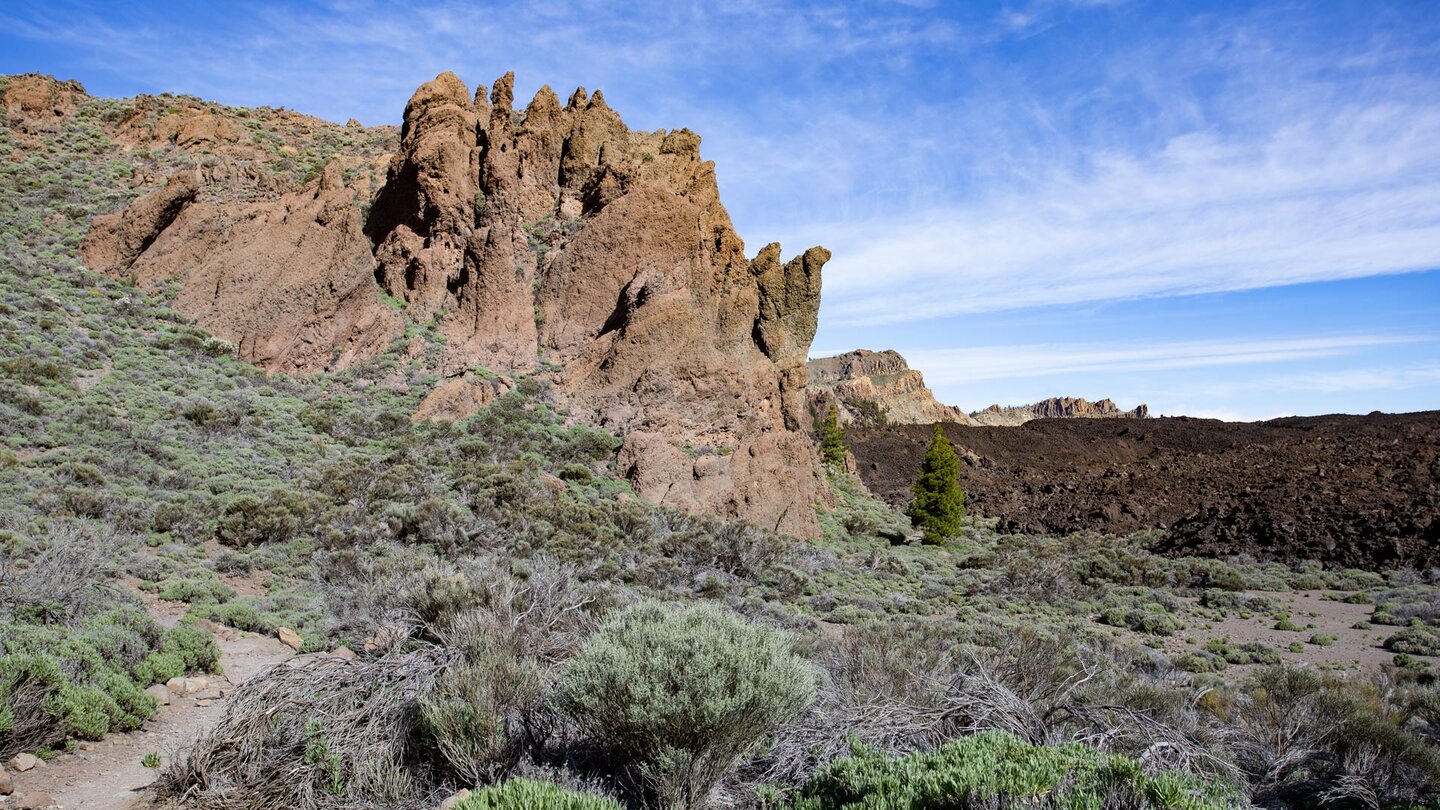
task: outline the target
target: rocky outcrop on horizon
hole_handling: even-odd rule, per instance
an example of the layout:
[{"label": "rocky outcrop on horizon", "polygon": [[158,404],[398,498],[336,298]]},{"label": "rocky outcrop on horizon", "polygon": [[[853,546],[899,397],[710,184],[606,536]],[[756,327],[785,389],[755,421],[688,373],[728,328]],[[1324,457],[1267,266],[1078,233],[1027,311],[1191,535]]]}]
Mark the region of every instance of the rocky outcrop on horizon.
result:
[{"label": "rocky outcrop on horizon", "polygon": [[1148,405],[1142,404],[1131,410],[1122,410],[1108,397],[1091,403],[1083,398],[1053,397],[1030,405],[1001,407],[997,404],[980,411],[970,414],[976,424],[988,426],[1017,426],[1033,419],[1048,418],[1102,418],[1143,419],[1149,417]]},{"label": "rocky outcrop on horizon", "polygon": [[953,422],[966,425],[976,424],[967,414],[958,408],[939,403],[925,383],[921,372],[910,368],[903,356],[893,350],[876,351],[856,350],[838,356],[809,360],[807,397],[812,414],[824,415],[833,405],[842,424],[929,424],[937,422]]},{"label": "rocky outcrop on horizon", "polygon": [[179,282],[175,308],[238,347],[239,356],[269,370],[300,372],[343,369],[383,352],[411,323],[434,323],[441,339],[436,371],[446,378],[420,416],[455,419],[490,401],[494,386],[477,366],[502,375],[545,373],[576,417],[621,434],[620,471],[644,498],[694,511],[715,511],[802,537],[819,533],[812,506],[825,490],[808,436],[805,359],[817,324],[821,270],[830,253],[817,246],[785,262],[774,243],[749,260],[719,197],[713,163],[700,159],[700,137],[689,130],[631,132],[598,92],[577,89],[563,105],[550,87],[542,88],[524,110],[514,109],[512,73],[473,93],[448,72],[419,88],[407,106],[398,145],[378,181],[377,160],[336,151],[325,168],[298,188],[270,182],[251,171],[244,150],[256,148],[232,120],[192,105],[178,114],[155,111],[118,123],[115,138],[141,147],[156,141],[221,156],[171,178],[121,211],[95,219],[83,253],[92,268],[151,287]]}]

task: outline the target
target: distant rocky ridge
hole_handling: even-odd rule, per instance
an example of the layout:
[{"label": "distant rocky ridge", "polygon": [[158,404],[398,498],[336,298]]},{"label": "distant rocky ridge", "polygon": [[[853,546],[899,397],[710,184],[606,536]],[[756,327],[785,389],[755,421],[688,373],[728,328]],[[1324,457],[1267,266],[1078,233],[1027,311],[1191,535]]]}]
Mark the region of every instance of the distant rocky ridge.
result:
[{"label": "distant rocky ridge", "polygon": [[808,362],[807,396],[812,414],[824,415],[833,406],[841,424],[927,424],[937,422],[952,422],[968,425],[976,423],[959,408],[939,403],[925,384],[921,372],[910,368],[904,358],[893,349],[878,352],[861,349],[833,357],[813,359]]},{"label": "distant rocky ridge", "polygon": [[921,372],[910,368],[904,357],[894,350],[872,351],[861,349],[832,357],[813,359],[808,362],[807,400],[812,414],[823,415],[834,406],[840,423],[866,426],[946,423],[963,425],[1016,426],[1037,418],[1148,418],[1148,407],[1144,404],[1124,412],[1108,398],[1091,403],[1083,398],[1055,397],[1031,405],[1002,407],[997,404],[969,415],[957,407],[941,404],[925,384]]},{"label": "distant rocky ridge", "polygon": [[1030,405],[1001,407],[997,404],[971,414],[974,424],[989,426],[1017,426],[1033,419],[1046,418],[1126,418],[1143,419],[1149,417],[1148,405],[1142,404],[1131,410],[1122,410],[1109,398],[1091,402],[1083,398],[1053,397]]},{"label": "distant rocky ridge", "polygon": [[[123,209],[96,219],[82,249],[87,265],[150,288],[178,282],[174,307],[237,348],[239,356],[268,370],[297,373],[344,369],[408,340],[407,360],[423,360],[444,379],[419,416],[452,419],[471,413],[505,388],[505,378],[528,373],[547,375],[574,416],[622,435],[618,468],[643,498],[695,511],[713,511],[803,537],[819,534],[813,507],[826,492],[808,435],[805,358],[815,331],[825,249],[812,248],[784,263],[776,243],[748,258],[718,195],[713,163],[699,158],[700,137],[688,130],[633,132],[597,93],[576,90],[564,104],[545,86],[523,111],[513,108],[513,75],[472,92],[448,72],[416,91],[384,155],[350,149],[345,134],[371,132],[261,107],[267,122],[307,136],[304,149],[252,126],[254,113],[177,97],[138,97],[113,125],[112,140],[130,148],[137,187],[154,189]],[[49,126],[84,88],[44,77],[15,77],[4,92],[13,119]],[[161,147],[193,153],[196,168],[168,177],[152,175],[148,152]],[[257,166],[274,155],[318,162],[303,182],[280,182]],[[427,348],[406,327],[434,322],[442,341]]]}]

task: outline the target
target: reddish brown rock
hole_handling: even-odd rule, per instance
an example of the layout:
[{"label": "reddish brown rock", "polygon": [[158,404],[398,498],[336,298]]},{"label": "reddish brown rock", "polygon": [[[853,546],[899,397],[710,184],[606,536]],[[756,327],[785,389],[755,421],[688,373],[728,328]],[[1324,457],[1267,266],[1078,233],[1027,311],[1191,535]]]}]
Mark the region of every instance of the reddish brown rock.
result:
[{"label": "reddish brown rock", "polygon": [[77,81],[59,81],[50,76],[38,74],[26,74],[9,77],[0,90],[0,102],[4,107],[10,120],[10,127],[26,133],[58,131],[58,123],[73,114],[78,99],[87,95],[84,87]]},{"label": "reddish brown rock", "polygon": [[994,426],[1017,426],[1033,419],[1044,418],[1122,418],[1143,419],[1149,416],[1148,405],[1142,404],[1131,410],[1122,410],[1109,398],[1091,403],[1083,398],[1053,397],[1030,405],[1002,407],[996,404],[974,414],[975,424]]},{"label": "reddish brown rock", "polygon": [[88,265],[151,288],[177,279],[182,286],[173,306],[234,346],[240,358],[266,368],[286,372],[341,369],[380,352],[403,328],[401,316],[383,303],[374,282],[374,261],[361,227],[360,211],[334,163],[304,189],[252,204],[197,201],[194,181],[181,174],[120,213],[97,217],[81,249]]},{"label": "reddish brown rock", "polygon": [[486,379],[466,375],[448,380],[431,391],[422,401],[412,417],[412,421],[457,421],[469,417],[511,388],[510,380],[502,377],[493,377]]},{"label": "reddish brown rock", "polygon": [[114,275],[129,272],[134,263],[197,197],[200,185],[193,172],[184,172],[171,176],[163,188],[142,197],[120,212],[96,217],[81,246],[82,258],[91,268]]},{"label": "reddish brown rock", "polygon": [[48,793],[41,791],[34,791],[13,796],[11,801],[5,806],[14,810],[48,810],[56,805],[55,800]]},{"label": "reddish brown rock", "polygon": [[[804,360],[815,331],[822,268],[830,253],[819,247],[783,263],[778,245],[770,245],[751,262],[720,201],[713,163],[700,159],[700,137],[689,131],[631,132],[598,92],[575,91],[565,104],[546,86],[517,114],[510,73],[473,94],[448,72],[419,88],[407,105],[400,143],[362,229],[355,189],[345,187],[334,164],[308,188],[253,202],[220,202],[224,195],[202,193],[207,186],[231,180],[203,175],[198,198],[181,179],[118,214],[98,219],[84,249],[89,264],[148,286],[179,279],[178,309],[239,347],[239,356],[270,369],[301,371],[340,368],[379,351],[399,332],[402,318],[379,300],[380,289],[404,302],[407,316],[421,323],[437,318],[444,344],[438,371],[452,377],[478,365],[509,375],[546,367],[572,414],[622,434],[621,466],[643,497],[688,509],[715,511],[807,537],[819,533],[813,507],[825,489],[806,430]],[[482,407],[497,390],[462,376],[441,386],[422,404],[416,418],[459,419]],[[174,139],[193,146],[224,141],[237,134],[191,110],[175,124]],[[169,131],[153,110],[133,125]]]},{"label": "reddish brown rock", "polygon": [[[402,143],[367,227],[378,246],[379,277],[389,292],[425,313],[443,311],[449,368],[479,364],[509,373],[529,371],[542,359],[560,364],[559,389],[576,414],[623,434],[620,466],[644,498],[695,510],[713,510],[807,537],[817,532],[813,509],[823,487],[805,434],[804,359],[816,327],[821,268],[830,254],[818,247],[784,264],[774,244],[750,262],[719,198],[713,164],[699,159],[699,137],[690,131],[632,133],[599,94],[577,90],[563,107],[549,87],[542,88],[520,116],[513,111],[513,76],[507,74],[473,101],[458,79],[446,73],[418,90],[407,107]],[[692,457],[686,447],[713,447],[714,457]],[[450,385],[440,396],[451,398],[460,388]]]},{"label": "reddish brown rock", "polygon": [[807,397],[811,413],[823,415],[833,406],[841,424],[930,424],[938,422],[951,422],[964,425],[975,423],[962,409],[937,402],[918,370],[911,369],[904,358],[893,350],[880,351],[857,350],[837,356],[808,361]]}]

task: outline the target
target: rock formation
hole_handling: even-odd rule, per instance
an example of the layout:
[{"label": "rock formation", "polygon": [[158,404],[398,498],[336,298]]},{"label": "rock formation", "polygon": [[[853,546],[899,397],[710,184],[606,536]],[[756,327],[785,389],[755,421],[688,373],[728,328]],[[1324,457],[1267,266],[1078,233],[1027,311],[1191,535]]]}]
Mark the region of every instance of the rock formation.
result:
[{"label": "rock formation", "polygon": [[[598,92],[575,91],[564,105],[547,86],[521,111],[514,110],[512,74],[474,93],[448,72],[421,87],[407,104],[397,152],[362,224],[360,211],[370,189],[347,182],[338,160],[303,188],[270,192],[251,182],[243,195],[206,194],[207,184],[238,182],[216,175],[173,180],[122,212],[97,219],[83,249],[89,265],[148,286],[176,279],[183,287],[175,307],[239,347],[241,356],[268,369],[307,371],[341,368],[378,353],[402,330],[404,318],[437,325],[444,340],[437,371],[451,378],[420,415],[456,419],[494,395],[465,376],[476,364],[506,375],[549,374],[573,414],[623,435],[619,467],[642,497],[691,510],[715,511],[803,537],[819,534],[813,507],[825,489],[807,433],[805,357],[816,328],[822,268],[830,253],[817,247],[782,263],[779,245],[769,245],[750,261],[719,198],[713,163],[700,159],[700,138],[689,130],[631,132]],[[137,139],[162,137],[178,146],[246,150],[234,128],[198,110],[176,121],[150,120],[120,130]],[[404,305],[404,316],[382,300],[381,290]]]},{"label": "rock formation", "polygon": [[82,85],[75,81],[57,81],[51,77],[39,74],[25,74],[9,77],[0,91],[0,106],[4,107],[12,130],[27,134],[58,131],[58,124],[74,112],[77,99],[84,97],[86,93]]},{"label": "rock formation", "polygon": [[1111,400],[1107,398],[1092,403],[1083,398],[1053,397],[1030,405],[1001,407],[997,404],[971,415],[975,423],[990,426],[1017,426],[1033,419],[1044,418],[1149,418],[1148,405],[1142,404],[1131,410],[1122,410]]},{"label": "rock formation", "polygon": [[272,370],[293,372],[342,368],[382,350],[404,328],[400,314],[384,305],[374,284],[374,261],[361,227],[360,212],[334,163],[308,186],[272,200],[249,203],[206,202],[198,199],[198,181],[188,174],[175,175],[163,188],[141,198],[121,212],[96,218],[82,246],[82,256],[91,267],[151,288],[175,279],[182,285],[173,305],[216,335],[235,344],[240,358]]},{"label": "rock formation", "polygon": [[904,358],[893,350],[880,351],[857,350],[833,357],[810,360],[808,364],[808,400],[811,413],[823,415],[833,406],[841,423],[931,424],[937,422],[951,422],[967,425],[976,424],[967,414],[958,408],[939,403],[925,384],[921,372],[910,368]]}]

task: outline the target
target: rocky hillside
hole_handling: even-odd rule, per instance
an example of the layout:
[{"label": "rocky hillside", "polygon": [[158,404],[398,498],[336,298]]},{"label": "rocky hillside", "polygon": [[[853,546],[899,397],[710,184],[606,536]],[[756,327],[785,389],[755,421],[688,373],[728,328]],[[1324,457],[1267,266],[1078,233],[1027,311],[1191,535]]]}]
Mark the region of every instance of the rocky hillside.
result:
[{"label": "rocky hillside", "polygon": [[813,359],[808,362],[807,396],[811,413],[824,413],[834,406],[841,424],[877,425],[882,424],[929,424],[937,422],[975,423],[961,409],[939,403],[924,382],[921,372],[910,368],[904,358],[893,349],[877,352],[861,349],[833,357]]},{"label": "rocky hillside", "polygon": [[[946,426],[946,433],[961,454],[960,480],[972,512],[999,519],[1003,531],[1057,534],[1086,530],[1121,533],[1145,529],[1165,529],[1161,551],[1223,557],[1240,554],[1293,563],[1310,559],[1373,570],[1399,564],[1424,567],[1440,564],[1440,411],[1415,414],[1289,418],[1256,423],[1232,423],[1188,418],[1036,420],[1017,428]],[[905,503],[931,434],[925,426],[850,430],[849,441],[864,481],[878,494],[896,505]]]},{"label": "rocky hillside", "polygon": [[1121,410],[1110,398],[1102,399],[1092,403],[1083,398],[1053,397],[1030,405],[1001,407],[997,404],[969,415],[975,424],[990,426],[1018,426],[1033,419],[1050,418],[1128,418],[1141,419],[1149,417],[1148,405],[1142,404],[1131,410]]},{"label": "rocky hillside", "polygon": [[[813,248],[785,263],[775,243],[748,259],[718,195],[714,164],[700,159],[700,137],[687,130],[632,132],[598,92],[575,91],[564,104],[547,86],[522,110],[514,108],[511,74],[473,92],[448,72],[418,89],[406,107],[402,129],[332,125],[279,110],[242,110],[171,97],[135,99],[106,133],[122,147],[114,161],[146,195],[94,222],[81,250],[88,266],[155,291],[175,287],[174,308],[235,346],[240,357],[268,370],[296,373],[346,369],[404,340],[410,362],[443,378],[417,415],[460,419],[508,388],[515,374],[546,375],[575,417],[623,435],[619,468],[641,497],[695,511],[713,511],[805,537],[819,532],[812,507],[825,490],[805,430],[805,357],[816,326],[824,248]],[[82,87],[24,76],[7,84],[6,103],[22,126],[46,126],[70,114]],[[306,161],[299,178],[273,171],[288,156]],[[153,164],[156,150],[182,154],[184,166]],[[416,327],[434,325],[432,340]]]}]

